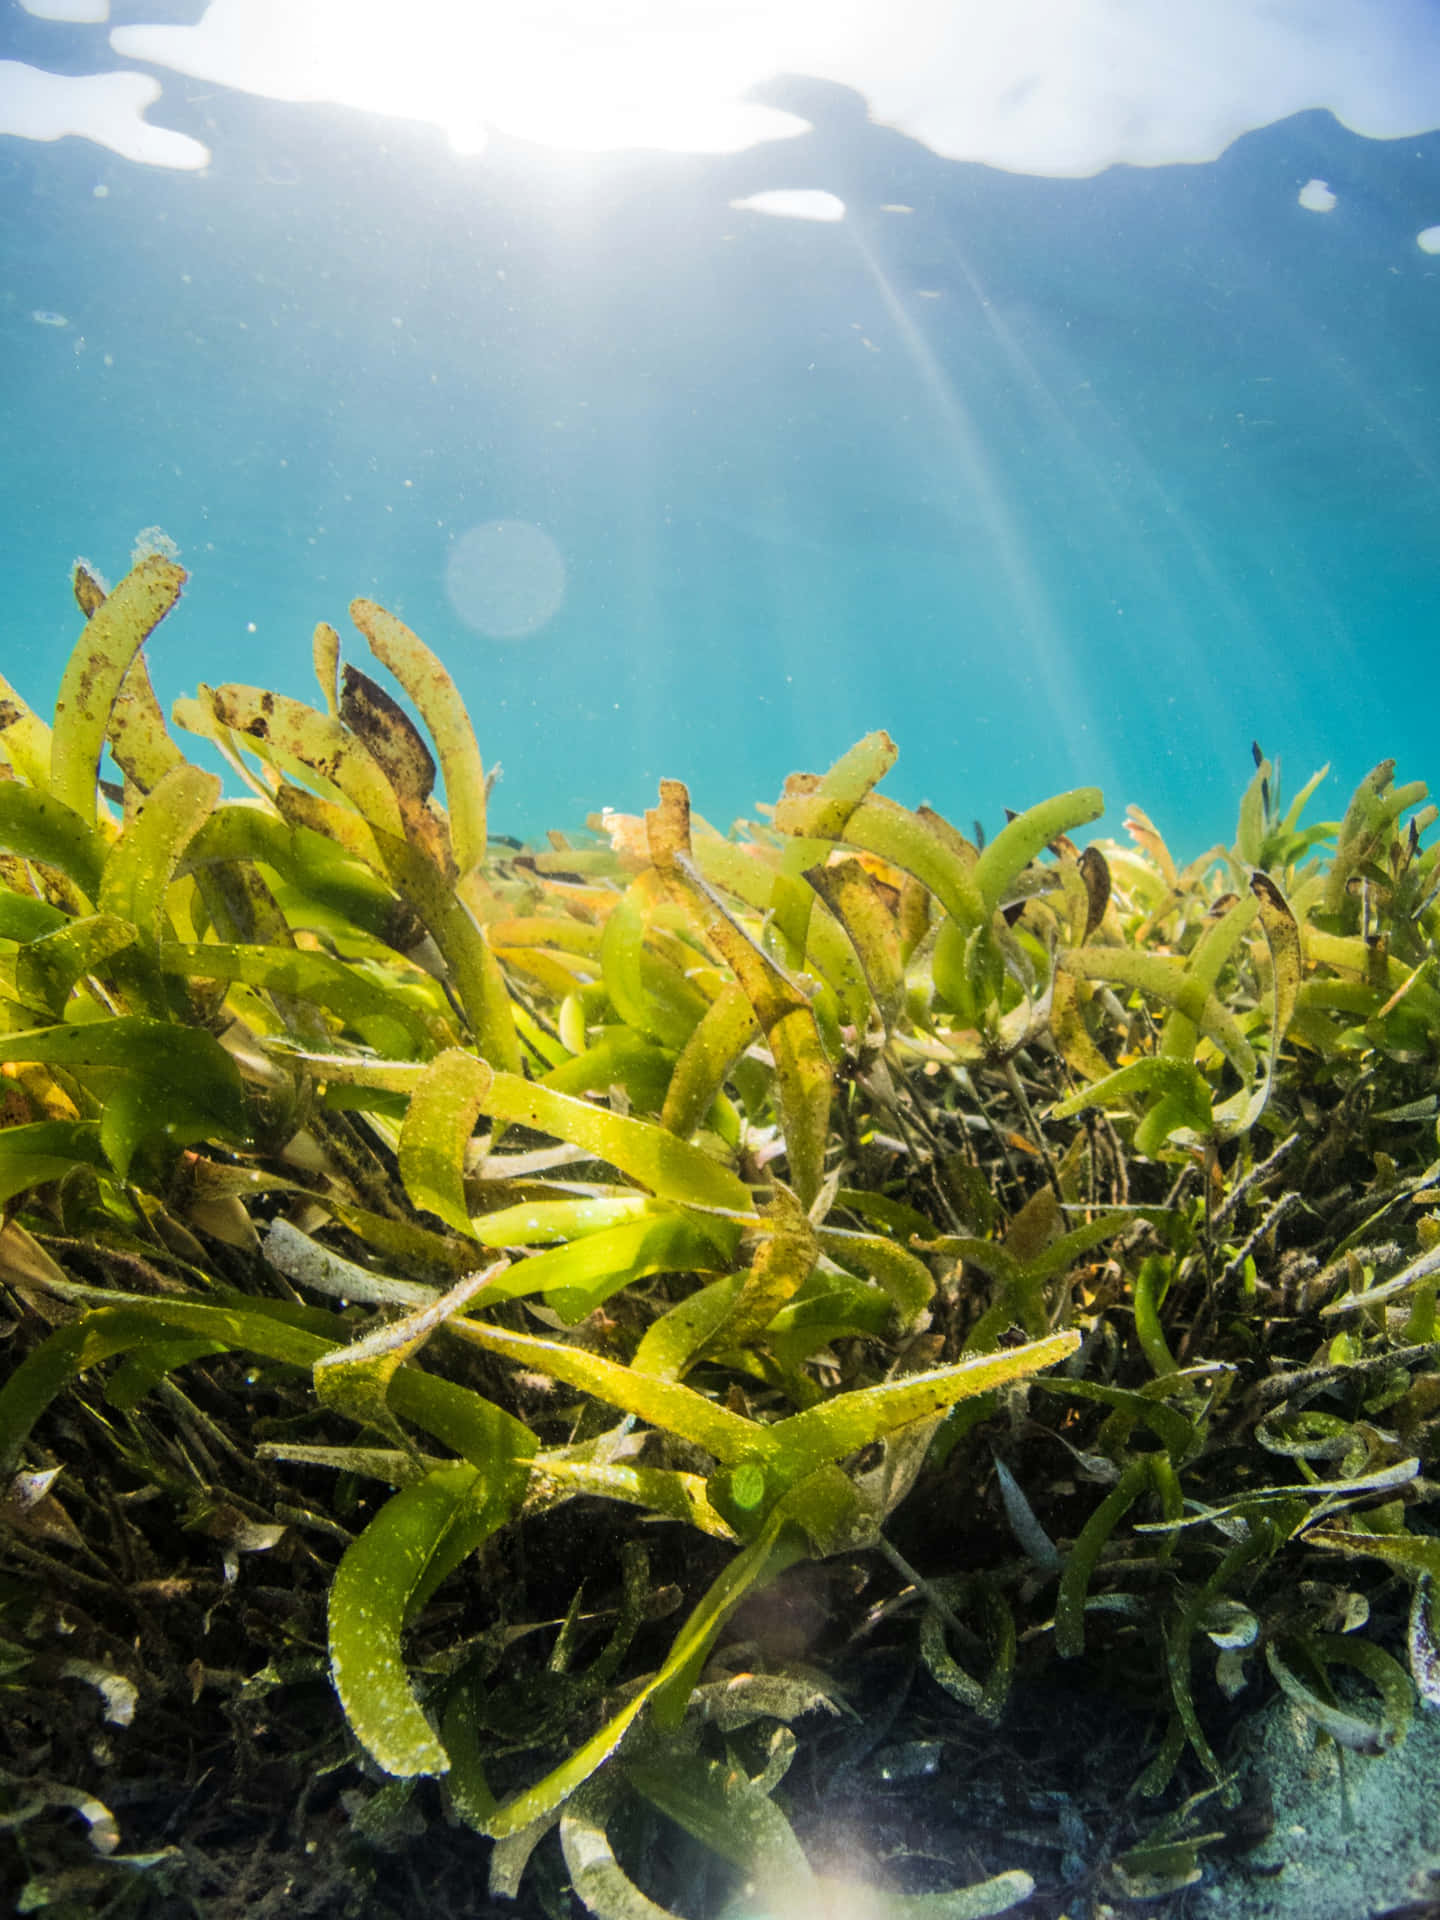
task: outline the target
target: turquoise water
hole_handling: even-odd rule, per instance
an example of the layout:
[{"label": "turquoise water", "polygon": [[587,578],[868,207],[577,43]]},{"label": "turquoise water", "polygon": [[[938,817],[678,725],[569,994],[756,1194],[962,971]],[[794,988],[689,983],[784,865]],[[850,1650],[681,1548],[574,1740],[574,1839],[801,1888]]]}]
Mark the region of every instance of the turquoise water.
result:
[{"label": "turquoise water", "polygon": [[[775,83],[766,97],[804,112],[810,134],[727,156],[568,156],[497,139],[483,156],[458,157],[436,130],[334,107],[284,105],[192,81],[171,85],[153,119],[204,139],[214,158],[204,173],[139,166],[87,140],[0,139],[0,523],[4,529],[3,671],[44,709],[80,623],[67,587],[76,554],[117,577],[141,528],[162,527],[191,571],[185,601],[150,643],[152,673],[165,703],[202,680],[262,682],[311,699],[310,632],[360,593],[381,599],[443,654],[470,702],[486,759],[503,763],[492,827],[519,836],[652,802],[657,777],[678,774],[717,824],[773,799],[788,770],[823,767],[865,730],[887,727],[902,750],[889,790],[994,830],[1004,811],[1082,781],[1105,786],[1112,830],[1133,800],[1188,854],[1230,832],[1256,737],[1295,787],[1325,760],[1334,767],[1318,811],[1334,813],[1369,764],[1395,754],[1403,776],[1438,778],[1435,647],[1440,551],[1440,259],[1415,243],[1440,217],[1440,135],[1366,140],[1317,109],[1242,136],[1215,161],[1048,179],[943,159],[906,135],[867,123],[858,96],[829,83]],[[82,35],[10,12],[5,55],[88,71]],[[729,203],[783,185],[842,197],[842,221],[771,219]],[[484,553],[465,575],[458,543],[496,520],[544,537]],[[1312,179],[1336,197],[1329,212],[1300,204]]]}]

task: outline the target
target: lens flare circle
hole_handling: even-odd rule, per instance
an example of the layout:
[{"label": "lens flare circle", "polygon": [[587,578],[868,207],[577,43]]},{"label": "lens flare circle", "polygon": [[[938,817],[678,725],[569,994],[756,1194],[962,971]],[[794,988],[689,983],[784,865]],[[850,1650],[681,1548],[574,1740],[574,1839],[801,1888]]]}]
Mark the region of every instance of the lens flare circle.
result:
[{"label": "lens flare circle", "polygon": [[457,616],[472,629],[496,640],[524,639],[539,631],[551,620],[564,602],[567,580],[564,560],[555,541],[539,527],[519,519],[499,519],[475,525],[456,539],[446,560],[445,577],[446,594]]}]

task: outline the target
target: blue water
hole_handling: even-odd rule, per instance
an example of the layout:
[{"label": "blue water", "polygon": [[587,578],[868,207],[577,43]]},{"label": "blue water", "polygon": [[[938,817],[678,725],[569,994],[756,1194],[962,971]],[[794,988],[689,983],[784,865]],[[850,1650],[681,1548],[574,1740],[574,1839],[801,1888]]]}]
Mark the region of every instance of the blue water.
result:
[{"label": "blue water", "polygon": [[[1133,800],[1188,854],[1230,833],[1256,737],[1293,786],[1329,760],[1323,815],[1385,754],[1409,777],[1440,778],[1435,650],[1440,560],[1440,261],[1414,242],[1440,215],[1440,135],[1371,142],[1315,111],[1241,138],[1217,161],[1055,181],[949,162],[867,121],[851,93],[795,83],[812,135],[728,158],[569,158],[501,143],[461,159],[430,129],[177,82],[154,117],[204,139],[215,159],[203,176],[135,166],[87,142],[0,141],[0,526],[4,526],[3,671],[43,711],[80,624],[67,583],[77,553],[117,577],[139,529],[158,525],[178,544],[191,585],[149,649],[162,701],[207,681],[262,682],[314,700],[309,635],[359,593],[383,600],[442,653],[468,696],[486,760],[504,763],[491,824],[519,836],[577,824],[602,804],[639,811],[663,774],[686,778],[698,809],[722,826],[877,726],[902,750],[887,790],[994,830],[1004,812],[1081,781],[1104,785],[1112,830]],[[528,638],[491,639],[465,625],[446,594],[446,561],[466,530],[493,520],[525,520],[547,535],[565,570],[560,609]],[[730,210],[731,199],[778,186],[822,188],[846,200],[845,221],[815,225]],[[7,18],[12,54],[39,59],[42,30]],[[1315,176],[1338,196],[1334,212],[1306,212],[1296,195]],[[44,28],[44,63],[64,65],[65,34]]]}]

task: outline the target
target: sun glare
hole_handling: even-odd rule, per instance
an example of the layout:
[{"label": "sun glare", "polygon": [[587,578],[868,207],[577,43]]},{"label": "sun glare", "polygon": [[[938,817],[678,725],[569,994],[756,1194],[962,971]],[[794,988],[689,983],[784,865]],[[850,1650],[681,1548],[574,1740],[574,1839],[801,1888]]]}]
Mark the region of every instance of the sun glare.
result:
[{"label": "sun glare", "polygon": [[[804,133],[808,121],[756,96],[784,74],[829,82],[862,98],[869,117],[949,158],[1056,176],[1087,176],[1118,162],[1148,166],[1216,158],[1240,133],[1303,109],[1329,106],[1353,130],[1388,139],[1433,125],[1440,103],[1440,28],[1422,0],[1297,0],[1284,16],[1246,0],[1154,0],[1117,10],[1112,0],[1014,0],[1003,10],[979,0],[602,0],[211,0],[190,24],[132,22],[111,28],[110,50],[121,59],[284,102],[326,102],[441,127],[459,152],[480,152],[492,134],[573,154],[622,149],[727,154]],[[66,82],[48,118],[153,165],[204,166],[200,143],[150,138],[143,124],[118,128],[73,79],[14,62],[0,81],[0,130],[30,134],[35,92]],[[34,17],[104,26],[108,0],[22,0]]]},{"label": "sun glare", "polygon": [[598,6],[578,0],[539,0],[523,9],[477,6],[468,0],[326,0],[214,0],[194,27],[138,26],[116,28],[111,37],[114,51],[282,99],[340,101],[358,108],[439,125],[459,151],[479,151],[491,130],[556,149],[597,152],[624,147],[725,152],[804,131],[805,121],[743,97],[785,63],[771,10],[757,5],[653,0]]}]

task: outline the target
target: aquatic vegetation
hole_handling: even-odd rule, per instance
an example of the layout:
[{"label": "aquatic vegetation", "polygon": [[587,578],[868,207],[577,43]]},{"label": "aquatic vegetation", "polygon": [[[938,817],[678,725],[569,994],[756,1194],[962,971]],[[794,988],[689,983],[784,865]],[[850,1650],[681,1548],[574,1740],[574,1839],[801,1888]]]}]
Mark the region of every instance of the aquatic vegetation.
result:
[{"label": "aquatic vegetation", "polygon": [[[982,844],[878,791],[897,749],[878,733],[726,835],[669,779],[643,821],[610,815],[528,852],[489,839],[486,768],[444,665],[391,614],[361,599],[351,618],[422,723],[316,628],[317,707],[246,685],[203,686],[164,720],[141,651],[185,581],[173,556],[151,551],[111,593],[82,565],[74,589],[87,621],[48,724],[0,684],[1,1275],[11,1319],[0,1440],[7,1476],[3,1681],[16,1714],[37,1712],[57,1683],[51,1609],[84,1614],[71,1669],[139,1722],[159,1708],[167,1636],[148,1609],[205,1583],[184,1558],[187,1529],[222,1555],[209,1611],[245,1605],[241,1556],[283,1556],[295,1579],[245,1626],[261,1664],[228,1680],[243,1698],[303,1699],[317,1769],[351,1769],[350,1827],[369,1846],[397,1845],[439,1784],[449,1814],[490,1839],[491,1890],[512,1896],[552,1828],[577,1896],[600,1916],[654,1915],[635,1863],[678,1830],[729,1864],[777,1912],[819,1911],[827,1877],[797,1836],[796,1722],[834,1719],[871,1635],[894,1632],[934,1683],[932,1712],[991,1727],[1071,1665],[1161,1715],[1136,1783],[1143,1799],[1191,1789],[1070,1877],[1139,1898],[1190,1884],[1235,1806],[1234,1772],[1216,1744],[1240,1706],[1278,1689],[1321,1738],[1370,1754],[1403,1740],[1415,1697],[1440,1698],[1429,1583],[1440,1567],[1426,1472],[1438,1421],[1437,860],[1424,788],[1375,768],[1337,823],[1301,824],[1315,780],[1282,810],[1277,769],[1258,752],[1233,843],[1179,869],[1154,824],[1132,808],[1129,848],[1075,845],[1103,804],[1092,787],[1042,800]],[[761,1594],[827,1565],[846,1569],[852,1600],[817,1651],[768,1652],[744,1624]],[[72,1783],[6,1759],[7,1821],[23,1840],[45,1804],[83,1806],[98,1859],[120,1843],[97,1761]],[[950,1891],[890,1885],[877,1912],[996,1914],[1030,1897],[1032,1872],[1000,1861],[986,1880]],[[593,1561],[564,1593],[528,1548],[566,1508]],[[184,753],[188,731],[232,768],[240,798]],[[211,1655],[192,1623],[189,1673],[198,1699]],[[175,1854],[159,1846],[128,1861],[164,1879]],[[326,1674],[344,1717],[313,1703]]]}]

